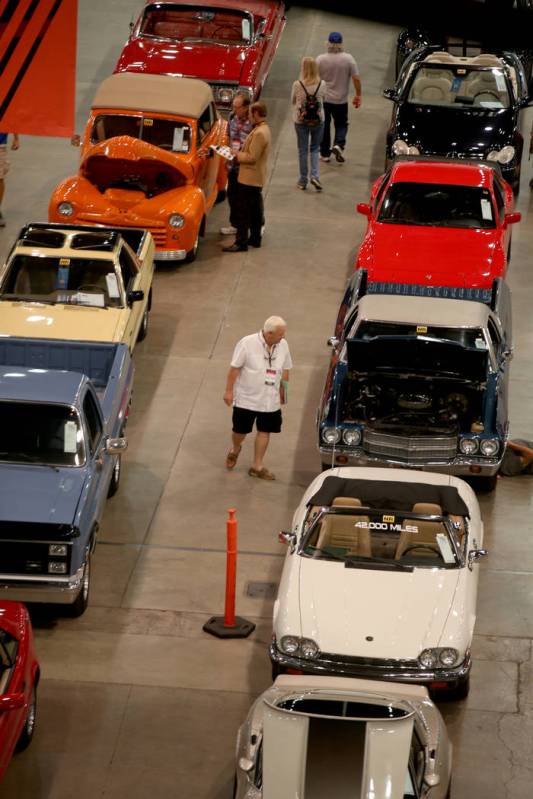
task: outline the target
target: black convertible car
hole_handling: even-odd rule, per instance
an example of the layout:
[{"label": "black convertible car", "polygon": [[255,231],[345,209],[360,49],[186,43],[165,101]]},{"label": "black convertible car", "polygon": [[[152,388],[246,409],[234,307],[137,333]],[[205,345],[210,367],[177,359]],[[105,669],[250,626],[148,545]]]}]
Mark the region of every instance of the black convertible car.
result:
[{"label": "black convertible car", "polygon": [[520,122],[521,111],[531,103],[524,68],[518,56],[510,51],[498,56],[486,53],[471,57],[453,55],[434,46],[417,48],[405,60],[394,88],[385,90],[384,95],[395,103],[387,138],[386,155],[387,164],[398,154],[417,154],[496,161],[500,164],[503,176],[512,186],[516,195],[519,189],[523,139]]}]

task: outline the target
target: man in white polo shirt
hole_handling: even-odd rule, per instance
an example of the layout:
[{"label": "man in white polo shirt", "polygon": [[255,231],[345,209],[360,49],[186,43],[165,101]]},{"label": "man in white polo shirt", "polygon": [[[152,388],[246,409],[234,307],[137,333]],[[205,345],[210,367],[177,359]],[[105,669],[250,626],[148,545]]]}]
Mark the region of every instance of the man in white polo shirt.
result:
[{"label": "man in white polo shirt", "polygon": [[281,317],[271,316],[265,322],[261,331],[244,337],[237,343],[232,357],[223,400],[229,406],[233,406],[233,420],[232,447],[226,458],[226,467],[230,470],[235,467],[245,438],[252,430],[255,421],[257,431],[254,449],[254,461],[248,472],[250,476],[273,481],[276,476],[263,465],[263,459],[267,449],[271,433],[280,433],[282,423],[281,404],[287,402],[289,371],[293,366],[287,342],[284,337],[286,332],[286,323]]}]

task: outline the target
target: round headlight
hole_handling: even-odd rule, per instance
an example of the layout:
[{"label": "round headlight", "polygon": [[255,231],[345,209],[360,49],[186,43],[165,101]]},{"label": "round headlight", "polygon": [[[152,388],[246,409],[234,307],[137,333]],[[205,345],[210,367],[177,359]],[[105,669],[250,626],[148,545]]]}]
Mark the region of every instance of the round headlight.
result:
[{"label": "round headlight", "polygon": [[302,639],[300,643],[300,651],[302,656],[307,659],[314,659],[318,656],[319,650],[318,646],[313,640],[309,639]]},{"label": "round headlight", "polygon": [[441,664],[447,667],[451,667],[457,662],[458,658],[458,650],[451,648],[445,648],[439,651],[439,660]]},{"label": "round headlight", "polygon": [[341,431],[337,428],[324,428],[322,431],[322,438],[325,443],[331,445],[335,444],[339,442],[341,437]]},{"label": "round headlight", "polygon": [[405,155],[409,154],[409,148],[408,144],[404,141],[399,139],[393,143],[392,148],[392,153],[395,155]]},{"label": "round headlight", "polygon": [[358,445],[361,441],[362,435],[360,430],[356,428],[344,430],[342,436],[344,443],[350,446],[354,446]]},{"label": "round headlight", "polygon": [[515,155],[515,147],[508,145],[502,148],[499,152],[497,156],[497,161],[502,164],[507,164],[511,162]]},{"label": "round headlight", "polygon": [[472,455],[478,451],[479,443],[477,439],[473,438],[462,438],[459,443],[459,448],[461,453],[467,455]]},{"label": "round headlight", "polygon": [[73,205],[69,202],[61,202],[58,206],[58,213],[64,217],[68,217],[72,216],[74,210]]},{"label": "round headlight", "polygon": [[283,636],[280,641],[280,648],[284,653],[289,655],[296,654],[298,651],[300,643],[298,638],[293,636]]},{"label": "round headlight", "polygon": [[177,213],[175,213],[170,215],[168,219],[168,223],[171,227],[176,228],[182,228],[185,223],[185,218]]},{"label": "round headlight", "polygon": [[234,93],[233,89],[227,88],[220,88],[218,92],[218,100],[223,103],[231,103],[233,99]]},{"label": "round headlight", "polygon": [[499,441],[496,439],[483,439],[480,444],[480,449],[482,454],[489,457],[496,455],[499,450]]},{"label": "round headlight", "polygon": [[432,649],[423,650],[418,659],[421,666],[425,668],[433,668],[437,663],[437,653]]}]

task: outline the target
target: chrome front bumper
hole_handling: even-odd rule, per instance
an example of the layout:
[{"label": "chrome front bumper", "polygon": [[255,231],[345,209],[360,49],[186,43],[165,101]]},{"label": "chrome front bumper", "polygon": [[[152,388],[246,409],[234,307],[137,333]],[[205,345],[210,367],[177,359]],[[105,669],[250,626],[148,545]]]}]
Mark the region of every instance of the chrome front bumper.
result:
[{"label": "chrome front bumper", "polygon": [[182,249],[180,250],[156,250],[154,256],[154,261],[167,261],[184,260],[187,255],[187,251]]},{"label": "chrome front bumper", "polygon": [[422,669],[405,661],[375,661],[370,664],[365,663],[362,658],[347,658],[343,660],[342,656],[330,655],[323,653],[315,660],[308,660],[286,655],[279,650],[273,641],[269,648],[269,653],[272,663],[278,666],[283,670],[294,670],[301,671],[307,674],[339,676],[343,676],[394,681],[419,684],[429,684],[439,682],[450,684],[458,684],[462,682],[468,677],[471,667],[471,657],[469,653],[463,662],[456,667],[431,670]]},{"label": "chrome front bumper", "polygon": [[[374,466],[413,469],[449,474],[459,476],[492,476],[498,473],[502,458],[469,458],[459,455],[450,460],[413,461],[395,460],[389,457],[368,454],[361,448],[335,447],[335,458],[332,464],[332,449],[320,445],[319,449],[323,465],[328,467],[335,466]],[[338,459],[340,455],[340,463]]]},{"label": "chrome front bumper", "polygon": [[81,589],[84,565],[73,575],[64,577],[56,575],[51,576],[41,575],[37,576],[0,574],[0,598],[32,603],[71,604],[75,601]]}]

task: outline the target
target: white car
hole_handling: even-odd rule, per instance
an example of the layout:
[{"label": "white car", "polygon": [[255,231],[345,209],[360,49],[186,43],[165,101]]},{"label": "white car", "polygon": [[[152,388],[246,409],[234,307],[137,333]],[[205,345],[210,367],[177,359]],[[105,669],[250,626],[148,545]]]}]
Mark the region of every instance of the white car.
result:
[{"label": "white car", "polygon": [[346,678],[311,676],[281,676],[253,704],[238,734],[235,791],[235,799],[323,799],[328,796],[337,799],[404,799],[411,797],[443,799],[449,795],[452,749],[442,717],[423,687]]},{"label": "white car", "polygon": [[478,503],[472,489],[462,480],[451,475],[370,467],[349,467],[327,470],[311,483],[294,515],[292,531],[279,535],[289,546],[274,607],[272,644],[270,650],[274,676],[283,672],[333,674],[427,684],[434,691],[445,691],[448,698],[464,698],[468,693],[471,664],[470,651],[475,622],[479,559],[483,554],[483,528]]}]

